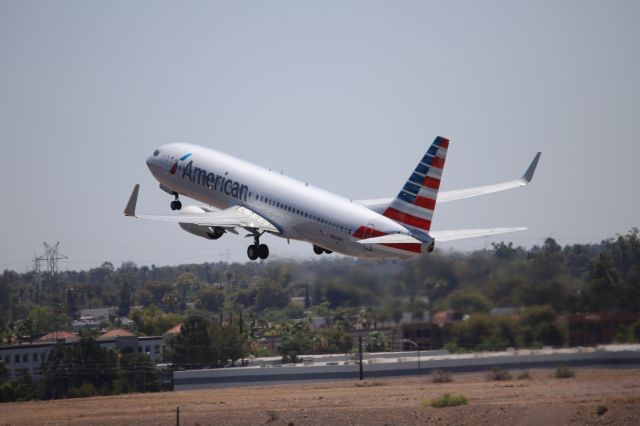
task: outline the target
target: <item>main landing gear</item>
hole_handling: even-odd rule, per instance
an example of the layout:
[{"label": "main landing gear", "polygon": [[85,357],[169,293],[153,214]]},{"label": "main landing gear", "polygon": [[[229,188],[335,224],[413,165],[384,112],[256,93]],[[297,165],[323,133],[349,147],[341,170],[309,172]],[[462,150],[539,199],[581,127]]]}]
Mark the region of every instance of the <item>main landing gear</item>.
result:
[{"label": "main landing gear", "polygon": [[331,252],[333,251],[329,250],[323,248],[316,245],[314,245],[313,248],[314,253],[318,255],[320,255],[324,253],[329,254],[333,253]]},{"label": "main landing gear", "polygon": [[259,236],[257,233],[254,237],[254,244],[247,247],[247,253],[249,260],[255,260],[259,258],[262,259],[267,259],[269,255],[269,247],[265,244],[260,244],[259,240]]},{"label": "main landing gear", "polygon": [[170,206],[171,210],[180,210],[182,206],[182,205],[178,198],[179,196],[179,194],[175,192],[173,192],[174,197],[175,195],[175,200],[170,203]]}]

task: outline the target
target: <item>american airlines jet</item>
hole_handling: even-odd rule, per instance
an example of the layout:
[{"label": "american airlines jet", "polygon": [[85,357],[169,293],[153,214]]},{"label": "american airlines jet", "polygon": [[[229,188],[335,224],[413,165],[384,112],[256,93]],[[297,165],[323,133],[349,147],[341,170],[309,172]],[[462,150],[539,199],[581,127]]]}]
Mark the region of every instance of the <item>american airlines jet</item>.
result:
[{"label": "american airlines jet", "polygon": [[[261,243],[261,237],[266,233],[289,239],[304,241],[311,244],[316,254],[336,252],[351,256],[382,258],[405,258],[432,251],[435,243],[526,230],[522,227],[431,231],[432,218],[437,204],[525,186],[531,181],[541,153],[537,154],[521,178],[497,184],[453,191],[438,192],[450,141],[442,137],[437,137],[395,198],[354,201],[208,148],[189,144],[178,143],[161,146],[145,161],[163,191],[174,197],[169,207],[179,213],[158,215],[137,215],[136,210],[139,186],[135,185],[124,212],[128,216],[178,223],[183,230],[204,238],[215,240],[227,233],[238,234],[238,230],[246,231],[254,242],[246,248],[249,260],[266,259],[269,255],[268,245]],[[206,205],[181,207],[180,195],[194,199]]]}]

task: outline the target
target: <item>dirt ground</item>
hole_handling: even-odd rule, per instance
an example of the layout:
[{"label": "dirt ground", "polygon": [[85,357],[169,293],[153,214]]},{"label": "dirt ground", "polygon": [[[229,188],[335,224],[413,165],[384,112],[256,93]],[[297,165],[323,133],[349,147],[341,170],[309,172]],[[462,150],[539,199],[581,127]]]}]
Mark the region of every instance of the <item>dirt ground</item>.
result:
[{"label": "dirt ground", "polygon": [[[455,374],[451,383],[434,384],[430,376],[387,379],[360,382],[350,381],[174,392],[4,404],[0,404],[0,424],[59,424],[124,425],[135,424],[176,425],[176,407],[180,406],[180,425],[386,425],[434,424],[439,425],[566,425],[640,425],[640,369],[576,369],[576,377],[569,379],[554,379],[551,370],[529,370],[530,379],[515,379],[519,371],[510,371],[514,378],[507,381],[489,381],[484,374]],[[445,393],[462,394],[469,400],[467,405],[444,408],[424,407],[423,402],[441,396]],[[603,415],[596,412],[599,406],[607,407]]]}]

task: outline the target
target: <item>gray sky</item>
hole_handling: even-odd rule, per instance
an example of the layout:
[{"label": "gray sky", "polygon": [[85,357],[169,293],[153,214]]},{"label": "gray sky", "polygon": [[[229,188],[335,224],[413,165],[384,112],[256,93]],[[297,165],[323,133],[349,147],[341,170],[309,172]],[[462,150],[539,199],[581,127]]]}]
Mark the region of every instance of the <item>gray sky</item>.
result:
[{"label": "gray sky", "polygon": [[[0,141],[4,163],[0,171],[3,187],[0,229],[0,269],[28,270],[33,254],[42,252],[42,242],[60,241],[61,251],[71,258],[60,267],[85,270],[105,261],[163,265],[226,259],[245,261],[247,240],[231,235],[212,242],[189,235],[174,225],[125,219],[121,213],[134,183],[141,183],[140,211],[167,212],[170,197],[160,191],[143,162],[156,146],[177,141],[206,145],[356,199],[395,195],[436,135],[452,139],[441,188],[447,190],[492,183],[520,176],[537,150],[544,151],[533,184],[523,189],[438,206],[433,229],[527,225],[531,230],[503,237],[528,247],[551,235],[561,243],[595,242],[640,225],[639,169],[640,99],[640,1],[537,1],[471,2],[385,1],[164,2],[0,1]],[[309,245],[265,237],[274,258],[310,258],[314,256]],[[481,239],[454,247],[481,248],[488,242]]]}]

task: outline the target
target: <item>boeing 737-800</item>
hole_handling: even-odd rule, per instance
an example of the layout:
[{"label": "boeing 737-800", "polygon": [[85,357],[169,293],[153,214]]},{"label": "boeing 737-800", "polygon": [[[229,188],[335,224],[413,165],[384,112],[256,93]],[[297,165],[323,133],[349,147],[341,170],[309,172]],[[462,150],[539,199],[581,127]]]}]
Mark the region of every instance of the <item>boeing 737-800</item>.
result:
[{"label": "boeing 737-800", "polygon": [[[179,213],[156,215],[136,215],[139,185],[135,185],[124,212],[128,216],[178,223],[183,230],[204,238],[216,240],[226,233],[238,234],[238,229],[246,230],[254,240],[247,250],[248,259],[266,259],[269,255],[268,246],[259,241],[265,232],[284,238],[312,243],[315,254],[336,252],[351,256],[385,258],[409,257],[432,251],[436,241],[449,241],[526,230],[522,227],[459,230],[451,231],[431,231],[432,217],[437,204],[486,194],[524,186],[531,181],[541,153],[537,154],[521,178],[498,184],[438,193],[449,143],[448,139],[437,137],[395,198],[354,201],[208,148],[184,143],[167,144],[156,149],[146,162],[152,174],[158,180],[161,189],[174,197],[170,207]],[[194,199],[206,205],[181,207],[180,194]]]}]

